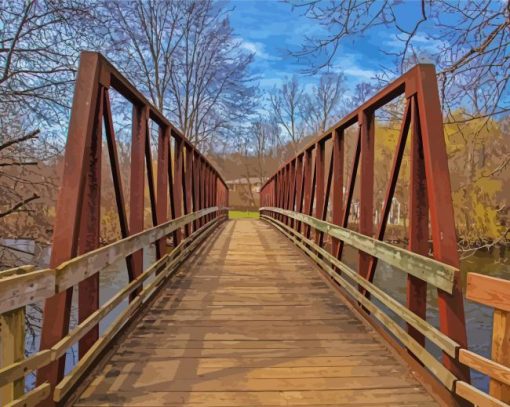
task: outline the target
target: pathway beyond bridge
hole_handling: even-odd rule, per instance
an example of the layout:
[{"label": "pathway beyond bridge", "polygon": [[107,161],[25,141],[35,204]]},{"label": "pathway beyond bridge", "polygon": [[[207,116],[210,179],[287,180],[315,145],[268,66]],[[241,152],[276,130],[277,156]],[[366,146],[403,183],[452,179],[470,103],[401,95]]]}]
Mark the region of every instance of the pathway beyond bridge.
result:
[{"label": "pathway beyond bridge", "polygon": [[406,405],[429,406],[438,405],[412,375],[410,369],[382,339],[345,304],[330,283],[322,277],[317,267],[276,230],[260,220],[240,220],[226,222],[216,231],[207,244],[191,257],[165,286],[158,297],[121,341],[111,352],[111,358],[92,375],[92,379],[76,406],[276,406]]}]

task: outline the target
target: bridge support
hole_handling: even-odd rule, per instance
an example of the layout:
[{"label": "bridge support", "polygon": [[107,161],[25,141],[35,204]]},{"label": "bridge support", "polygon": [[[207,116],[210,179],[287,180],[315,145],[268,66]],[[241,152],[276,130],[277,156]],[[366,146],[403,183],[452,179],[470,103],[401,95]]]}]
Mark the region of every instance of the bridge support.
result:
[{"label": "bridge support", "polygon": [[[99,53],[85,52],[81,56],[74,96],[64,161],[63,177],[57,203],[50,266],[53,268],[72,258],[98,248],[100,244],[101,194],[103,130],[103,122],[119,220],[119,227],[122,238],[142,232],[145,228],[158,225],[170,218],[175,219],[185,214],[209,207],[225,207],[228,200],[228,190],[224,181],[197,149],[134,87]],[[114,129],[109,89],[113,89],[123,97],[133,112],[132,121],[129,212],[129,224],[122,185],[121,174]],[[41,337],[41,350],[51,348],[67,335],[69,328],[73,287],[46,300]],[[99,308],[99,273],[94,274],[79,284],[78,319],[81,323]],[[48,382],[52,388],[63,378],[66,365],[65,354],[57,360],[40,369],[37,374],[37,384]],[[142,274],[144,250],[142,249],[127,257],[127,268],[130,282]],[[83,336],[79,343],[79,358],[83,358],[98,340],[99,330],[97,325]],[[152,149],[149,135],[150,127],[156,126],[158,131],[157,164],[157,187],[153,171]],[[167,236],[156,241],[156,257],[161,258],[167,251]],[[145,184],[147,180],[152,225],[146,225]],[[224,215],[223,210],[208,214],[197,220],[199,225],[203,225],[217,216]],[[183,227],[175,230],[173,247],[181,243]],[[53,399],[49,398],[41,404],[46,406],[53,405]],[[130,299],[135,298],[141,288],[131,293]],[[191,228],[187,226],[185,235],[189,236]]]},{"label": "bridge support", "polygon": [[[417,65],[314,140],[293,158],[286,163],[266,182],[261,191],[262,206],[271,206],[310,215],[315,201],[315,219],[328,220],[334,224],[347,229],[353,209],[356,180],[359,180],[359,233],[383,241],[406,145],[407,139],[411,138],[410,159],[411,166],[408,198],[409,206],[409,250],[424,255],[428,255],[429,245],[429,221],[434,258],[455,268],[459,267],[451,191],[442,118],[435,71],[433,65]],[[376,134],[375,112],[402,94],[404,96],[405,106],[398,140],[384,199],[381,219],[374,234],[374,145]],[[458,270],[454,277],[452,294],[438,288],[438,304],[440,320],[440,330],[462,347],[467,347],[467,341],[462,294]],[[407,281],[407,307],[422,319],[426,319],[426,283],[410,275]],[[358,129],[348,181],[344,187],[343,175],[345,155],[344,142],[346,129],[357,125]],[[378,259],[359,249],[358,274],[372,283]],[[301,183],[304,193],[297,187],[297,201],[289,204],[283,199],[288,187],[288,172],[296,173],[304,159]],[[469,370],[451,355],[444,353],[444,365],[459,379],[469,382]],[[338,259],[342,260],[344,241],[332,238],[330,252]],[[331,157],[327,182],[324,172],[324,144],[330,142]],[[424,336],[409,325],[408,332],[417,343],[424,347]],[[289,225],[289,217],[281,213],[271,213],[272,217]],[[327,205],[332,187],[332,217],[328,216]],[[310,236],[310,225],[305,223],[303,235],[307,240]],[[320,233],[316,231],[316,243],[324,246]],[[295,230],[300,232],[302,225],[297,220]],[[360,286],[361,291],[368,295]]]}]

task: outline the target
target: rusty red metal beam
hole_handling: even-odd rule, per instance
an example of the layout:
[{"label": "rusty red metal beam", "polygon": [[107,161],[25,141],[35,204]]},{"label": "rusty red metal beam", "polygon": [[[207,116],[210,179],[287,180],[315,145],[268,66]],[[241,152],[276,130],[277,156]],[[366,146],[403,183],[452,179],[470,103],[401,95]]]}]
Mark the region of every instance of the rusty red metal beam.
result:
[{"label": "rusty red metal beam", "polygon": [[[102,124],[103,120],[121,233],[121,238],[144,230],[145,198],[145,170],[146,168],[152,223],[157,224],[167,220],[169,212],[172,218],[181,215],[183,205],[186,212],[214,204],[228,205],[228,187],[219,173],[197,149],[125,78],[99,53],[83,52],[80,57],[64,159],[64,169],[57,205],[50,266],[55,267],[79,254],[87,252],[99,247],[100,225]],[[110,100],[110,89],[114,89],[128,100],[133,109],[130,174],[129,220],[125,203]],[[68,333],[72,294],[72,288],[47,300],[44,309],[40,348],[49,349]],[[95,275],[79,284],[78,315],[81,322],[99,307],[99,275]],[[39,370],[37,374],[37,384],[50,383],[52,387],[63,378],[65,362],[64,355],[57,361]],[[130,280],[141,274],[143,266],[143,254],[140,250],[127,258],[127,267]],[[153,175],[153,160],[148,129],[149,120],[158,127],[157,178]],[[98,338],[97,326],[79,341],[79,356],[83,357]],[[166,250],[166,237],[156,242],[157,257],[161,257]],[[177,147],[173,163],[171,157],[171,141],[172,137]],[[53,406],[53,401],[49,398],[40,405]],[[183,150],[187,156],[183,162]]]},{"label": "rusty red metal beam", "polygon": [[[386,192],[382,216],[375,237],[383,240],[410,126],[412,130],[410,155],[411,165],[409,203],[409,249],[428,256],[428,235],[429,213],[434,258],[458,268],[459,262],[456,243],[452,201],[442,117],[435,71],[432,65],[421,64],[416,66],[390,84],[308,144],[294,157],[285,163],[264,184],[261,191],[269,205],[284,208],[282,198],[284,191],[283,172],[291,165],[298,169],[301,156],[303,161],[302,182],[296,184],[296,211],[310,215],[316,201],[314,217],[323,219],[327,210],[329,187],[324,188],[324,159],[321,147],[327,139],[333,136],[332,164],[328,176],[332,183],[332,223],[348,228],[355,187],[358,178],[360,189],[360,209],[359,232],[372,237],[374,230],[374,169],[375,111],[403,94],[408,102],[402,119],[400,135]],[[441,331],[466,348],[467,344],[465,320],[459,276],[456,276],[454,294],[450,295],[439,290],[438,301]],[[410,276],[407,282],[407,302],[409,309],[425,319],[426,285]],[[345,192],[343,174],[345,159],[344,145],[345,131],[356,124],[360,127]],[[359,251],[358,272],[369,280],[373,279],[377,262],[365,253]],[[444,364],[460,379],[469,381],[469,371],[445,353]],[[343,242],[333,239],[331,250],[337,258],[342,259]],[[296,229],[309,238],[310,228],[307,224],[302,232],[300,224],[296,221]],[[419,342],[423,344],[423,336],[410,328],[409,333]],[[320,234],[316,234],[316,239],[321,243]],[[296,170],[296,178],[301,174]],[[313,154],[316,158],[313,165]]]}]

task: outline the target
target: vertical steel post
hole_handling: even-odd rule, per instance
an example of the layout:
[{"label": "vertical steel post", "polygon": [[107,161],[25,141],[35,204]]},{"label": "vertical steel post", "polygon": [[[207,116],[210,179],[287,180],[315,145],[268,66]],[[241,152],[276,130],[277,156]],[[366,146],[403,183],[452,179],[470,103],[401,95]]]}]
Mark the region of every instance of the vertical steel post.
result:
[{"label": "vertical steel post", "polygon": [[[372,236],[373,232],[373,211],[374,177],[374,114],[370,110],[361,112],[358,120],[361,130],[361,161],[360,194],[360,207],[359,232],[365,235]],[[359,252],[358,273],[366,279],[368,276],[370,260],[371,256],[361,251]]]},{"label": "vertical steel post", "polygon": [[[86,169],[94,129],[99,90],[99,76],[101,65],[97,54],[85,52],[80,55],[80,64],[77,77],[64,159],[64,171],[56,207],[56,215],[52,241],[52,250],[50,262],[50,267],[55,267],[77,255],[80,217],[82,213],[83,197]],[[40,350],[49,349],[68,333],[72,293],[71,288],[46,300],[44,307],[44,316],[41,333]],[[64,373],[65,355],[57,360],[40,369],[37,374],[37,382],[38,386],[48,381],[53,388],[62,378]],[[47,399],[41,405],[50,406],[54,404],[51,399]]]},{"label": "vertical steel post", "polygon": [[[174,180],[173,184],[175,216],[177,218],[182,217],[183,195],[183,176],[182,172],[183,164],[183,151],[184,143],[180,136],[174,135],[175,144],[174,159]],[[175,237],[175,244],[176,246],[181,242],[182,238],[182,232],[181,228],[176,230]]]},{"label": "vertical steel post", "polygon": [[[408,250],[427,256],[428,250],[429,229],[428,224],[429,210],[427,200],[427,191],[424,162],[423,147],[421,140],[419,117],[417,109],[416,97],[411,97],[410,101],[411,105],[411,115],[412,127],[410,151],[410,172],[409,195],[409,237]],[[407,305],[409,309],[423,319],[426,319],[427,285],[425,281],[410,275],[407,276]],[[425,338],[423,334],[415,329],[412,325],[408,324],[408,332],[415,340],[423,346],[425,345]]]},{"label": "vertical steel post", "polygon": [[[344,133],[343,129],[338,129],[334,132],[333,141],[333,180],[332,203],[332,223],[337,225],[342,226],[341,222],[343,206],[344,187],[343,182],[344,160]],[[339,240],[334,238],[332,240],[331,253],[336,256],[339,246]]]},{"label": "vertical steel post", "polygon": [[[434,65],[419,65],[417,79],[417,101],[424,158],[433,245],[433,254],[436,259],[459,268],[459,263],[450,180],[443,128],[443,123]],[[459,273],[455,277],[453,294],[449,294],[438,289],[438,294],[440,327],[441,331],[467,349],[467,339],[462,292]],[[469,369],[443,352],[443,359],[445,366],[461,380],[470,381]]]},{"label": "vertical steel post", "polygon": [[[102,127],[104,92],[104,88],[101,86],[98,99],[97,109],[87,162],[85,186],[80,225],[80,232],[78,254],[84,254],[99,247],[100,233],[101,178],[102,138]],[[99,275],[97,273],[78,283],[78,321],[82,322],[91,314],[99,308]],[[96,324],[79,342],[79,347],[78,351],[80,360],[87,353],[99,336],[99,328]]]},{"label": "vertical steel post", "polygon": [[[162,223],[168,220],[168,164],[169,156],[168,151],[168,132],[160,126],[158,134],[158,151],[157,182],[157,204],[158,220]],[[166,253],[166,237],[162,237],[157,243],[158,253],[159,258]]]},{"label": "vertical steel post", "polygon": [[[321,140],[315,144],[315,149],[316,153],[315,160],[316,185],[315,190],[315,217],[319,219],[323,219],[323,213],[325,198],[325,144],[324,140]],[[317,230],[315,230],[315,240],[316,244],[319,244],[320,238],[320,232]]]}]

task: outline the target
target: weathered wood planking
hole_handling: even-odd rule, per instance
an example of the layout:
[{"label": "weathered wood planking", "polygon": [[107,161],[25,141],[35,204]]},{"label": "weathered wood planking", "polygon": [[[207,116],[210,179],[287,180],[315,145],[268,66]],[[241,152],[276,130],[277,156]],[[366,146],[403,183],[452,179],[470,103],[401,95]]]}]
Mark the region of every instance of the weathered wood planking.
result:
[{"label": "weathered wood planking", "polygon": [[154,406],[257,406],[299,405],[303,406],[336,405],[438,405],[414,378],[407,367],[387,347],[369,326],[357,319],[320,275],[316,267],[273,228],[258,220],[239,220],[224,224],[218,237],[190,258],[163,288],[155,301],[124,339],[113,351],[113,356],[97,368],[76,405],[81,406],[119,405]]},{"label": "weathered wood planking", "polygon": [[[21,307],[25,305],[46,299],[75,285],[94,274],[119,261],[136,251],[151,244],[161,238],[193,221],[221,209],[217,207],[211,207],[171,220],[159,225],[74,258],[60,265],[56,269],[34,270],[32,266],[28,266],[16,269],[6,270],[0,280],[0,313]],[[20,274],[23,270],[26,274]]]},{"label": "weathered wood planking", "polygon": [[[262,216],[262,218],[271,222],[290,238],[294,239],[294,242],[305,251],[309,250],[304,244],[321,255],[324,260],[341,270],[343,274],[334,273],[332,276],[337,281],[345,275],[355,282],[376,298],[383,304],[434,343],[441,349],[455,358],[459,345],[426,321],[419,317],[396,300],[372,283],[363,278],[359,274],[344,263],[333,256],[327,251],[314,243],[283,223],[270,217]],[[328,274],[333,270],[328,270]]]},{"label": "weathered wood planking", "polygon": [[[494,308],[492,340],[492,360],[497,363],[482,363],[480,366],[480,359],[475,368],[480,371],[487,374],[491,377],[490,386],[490,394],[500,400],[510,403],[510,386],[508,382],[509,377],[508,373],[510,365],[510,281],[502,279],[474,273],[469,273],[467,280],[466,298],[490,307]],[[497,367],[498,363],[502,367]]]}]

